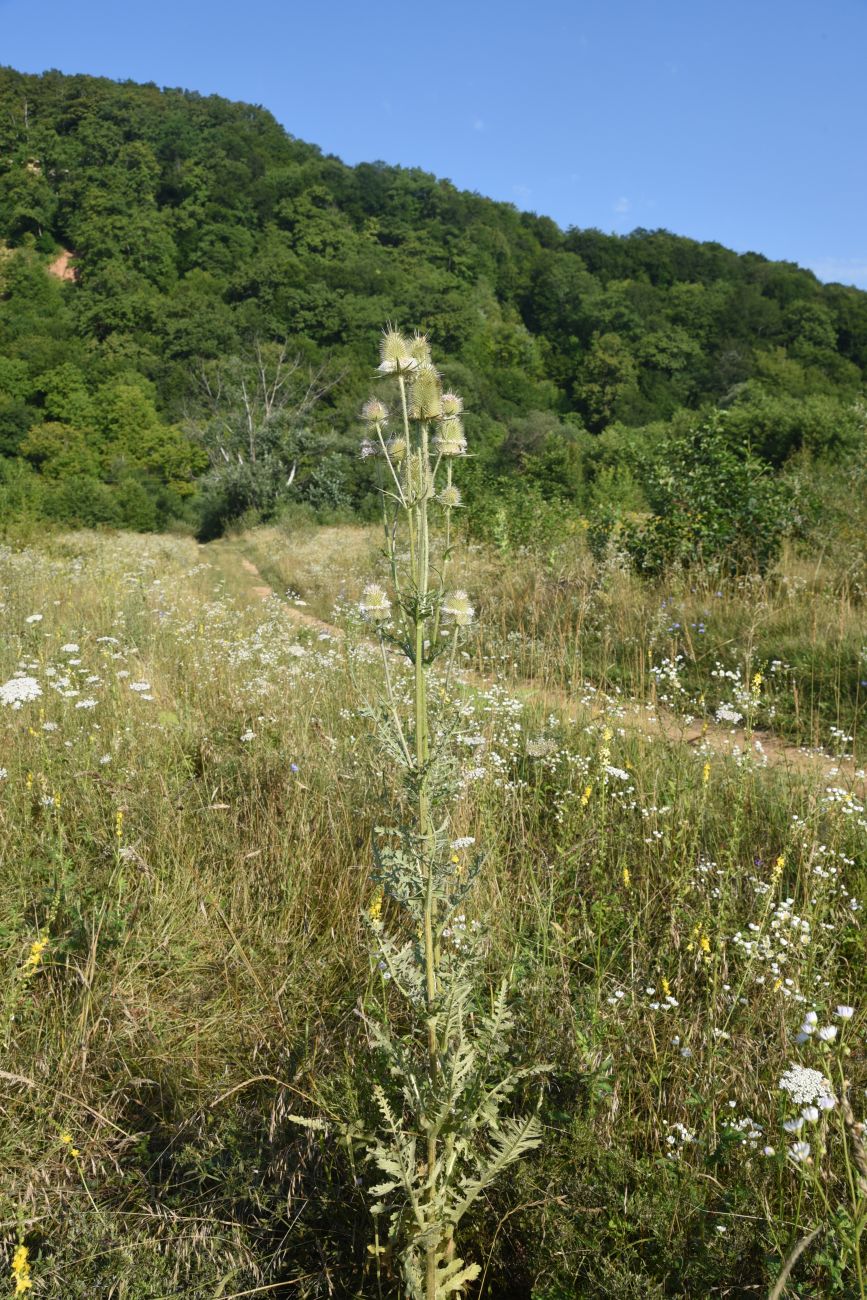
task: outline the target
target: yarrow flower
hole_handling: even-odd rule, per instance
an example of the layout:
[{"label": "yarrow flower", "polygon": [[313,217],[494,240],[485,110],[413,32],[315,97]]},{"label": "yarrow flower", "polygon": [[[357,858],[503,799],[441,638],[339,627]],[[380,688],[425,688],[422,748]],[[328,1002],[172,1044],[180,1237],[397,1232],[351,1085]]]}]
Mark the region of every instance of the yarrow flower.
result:
[{"label": "yarrow flower", "polygon": [[376,621],[381,621],[388,618],[391,607],[391,602],[383,588],[378,584],[372,583],[365,586],[359,608],[362,614]]},{"label": "yarrow flower", "polygon": [[39,698],[42,694],[42,689],[38,681],[33,676],[17,676],[0,686],[0,704],[10,706],[14,709],[20,709],[23,703]]}]

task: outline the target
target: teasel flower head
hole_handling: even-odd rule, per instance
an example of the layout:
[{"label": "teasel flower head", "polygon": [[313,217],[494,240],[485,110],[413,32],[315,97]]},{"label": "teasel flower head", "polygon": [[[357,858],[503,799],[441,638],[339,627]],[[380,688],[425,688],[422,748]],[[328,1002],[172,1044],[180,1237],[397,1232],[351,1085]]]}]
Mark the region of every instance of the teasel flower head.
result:
[{"label": "teasel flower head", "polygon": [[430,349],[427,338],[424,334],[416,331],[409,345],[409,355],[417,362],[419,366],[432,366]]},{"label": "teasel flower head", "polygon": [[437,498],[438,502],[445,508],[450,509],[459,508],[462,504],[462,498],[460,490],[457,486],[450,484],[441,491]]},{"label": "teasel flower head", "polygon": [[381,360],[378,369],[382,375],[410,373],[417,368],[419,362],[411,355],[409,342],[398,332],[393,329],[389,329],[384,332],[380,350]]},{"label": "teasel flower head", "polygon": [[456,626],[466,626],[471,623],[475,615],[475,611],[466,591],[458,589],[446,596],[442,604],[442,613],[454,620]]},{"label": "teasel flower head", "polygon": [[386,424],[388,420],[388,409],[378,398],[370,398],[365,404],[362,409],[362,419],[369,424],[380,425]]},{"label": "teasel flower head", "polygon": [[389,617],[391,602],[383,588],[379,584],[370,583],[364,589],[359,608],[364,616],[376,622],[382,622]]},{"label": "teasel flower head", "polygon": [[406,439],[402,436],[395,436],[388,441],[387,448],[390,457],[393,462],[398,463],[404,460],[407,454],[407,444]]},{"label": "teasel flower head", "polygon": [[462,421],[455,416],[444,420],[434,441],[434,445],[437,452],[444,457],[452,457],[464,455],[467,449],[466,440],[464,436]]},{"label": "teasel flower head", "polygon": [[460,415],[463,411],[463,399],[458,395],[450,391],[442,394],[442,403],[443,415],[447,417]]},{"label": "teasel flower head", "polygon": [[409,417],[414,420],[423,421],[439,419],[442,413],[442,399],[440,382],[438,373],[434,367],[428,364],[419,366],[413,376],[409,399]]}]

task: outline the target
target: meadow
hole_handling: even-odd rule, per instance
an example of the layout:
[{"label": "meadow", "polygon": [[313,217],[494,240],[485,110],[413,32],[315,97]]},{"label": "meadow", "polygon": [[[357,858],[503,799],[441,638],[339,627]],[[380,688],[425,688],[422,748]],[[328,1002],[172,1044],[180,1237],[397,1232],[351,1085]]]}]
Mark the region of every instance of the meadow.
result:
[{"label": "meadow", "polygon": [[[0,548],[0,1034],[0,1219],[8,1292],[77,1300],[238,1300],[242,1297],[377,1297],[396,1293],[393,1260],[376,1250],[365,1190],[375,1176],[350,1145],[296,1123],[292,1115],[369,1115],[372,1047],[364,1011],[383,995],[360,918],[371,907],[371,836],[391,794],[361,707],[379,691],[383,663],[356,609],[365,584],[382,571],[377,530],[359,527],[282,531],[275,526],[201,546],[183,537],[88,532],[51,534]],[[790,553],[763,579],[725,579],[694,571],[663,582],[640,582],[614,554],[595,560],[579,534],[545,555],[470,546],[456,563],[480,614],[455,683],[462,716],[458,844],[485,854],[471,909],[455,925],[484,928],[484,989],[512,976],[516,1058],[549,1063],[541,1100],[542,1143],[476,1204],[461,1249],[482,1268],[471,1294],[529,1300],[690,1296],[864,1296],[867,1207],[864,913],[867,830],[864,724],[867,634],[863,587],[830,558]]]}]

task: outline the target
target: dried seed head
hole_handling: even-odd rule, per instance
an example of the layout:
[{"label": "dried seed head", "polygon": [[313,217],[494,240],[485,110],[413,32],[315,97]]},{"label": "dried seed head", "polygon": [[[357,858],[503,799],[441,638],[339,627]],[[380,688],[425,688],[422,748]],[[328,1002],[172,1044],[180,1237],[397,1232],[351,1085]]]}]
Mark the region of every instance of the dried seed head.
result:
[{"label": "dried seed head", "polygon": [[442,490],[437,499],[442,506],[448,509],[459,508],[462,503],[462,497],[459,488],[454,485],[449,485]]},{"label": "dried seed head", "polygon": [[362,614],[374,621],[382,621],[388,618],[391,607],[391,603],[385,591],[379,584],[372,583],[365,586],[359,608]]},{"label": "dried seed head", "polygon": [[456,590],[445,598],[442,605],[443,614],[453,619],[458,626],[466,626],[472,621],[475,611],[465,590]]},{"label": "dried seed head", "polygon": [[388,422],[388,409],[381,401],[375,398],[370,398],[365,404],[362,409],[362,419],[369,423],[382,425]]},{"label": "dried seed head", "polygon": [[452,457],[465,454],[467,447],[461,420],[457,417],[450,417],[442,422],[439,432],[434,441],[435,448],[439,454],[445,457]]},{"label": "dried seed head", "polygon": [[408,373],[417,368],[418,363],[410,351],[410,345],[403,335],[392,329],[384,332],[380,349],[381,361],[378,368],[381,374],[391,374]]},{"label": "dried seed head", "polygon": [[460,415],[463,410],[463,399],[458,395],[450,391],[443,394],[442,399],[442,403],[443,415],[447,417]]},{"label": "dried seed head", "polygon": [[413,377],[409,400],[409,415],[411,419],[425,421],[439,418],[442,412],[441,386],[438,373],[432,365],[419,365]]}]

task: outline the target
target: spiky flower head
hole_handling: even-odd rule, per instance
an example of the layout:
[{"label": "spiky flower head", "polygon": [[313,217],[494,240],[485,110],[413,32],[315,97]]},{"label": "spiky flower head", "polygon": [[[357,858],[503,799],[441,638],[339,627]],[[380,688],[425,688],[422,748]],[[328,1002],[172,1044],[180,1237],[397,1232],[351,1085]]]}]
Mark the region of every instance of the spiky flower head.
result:
[{"label": "spiky flower head", "polygon": [[437,499],[444,508],[451,509],[460,507],[462,503],[462,497],[459,488],[452,484],[445,487],[440,493]]},{"label": "spiky flower head", "polygon": [[419,366],[430,366],[432,363],[430,350],[427,338],[423,333],[416,332],[411,341],[409,347],[409,355],[416,360]]},{"label": "spiky flower head", "polygon": [[407,444],[406,439],[402,436],[397,436],[390,439],[387,445],[388,452],[390,457],[394,462],[399,463],[406,457],[407,451]]},{"label": "spiky flower head", "polygon": [[393,329],[384,331],[380,349],[381,361],[378,368],[381,374],[396,374],[409,373],[417,368],[418,362],[412,355],[410,351],[410,345],[403,335]]},{"label": "spiky flower head", "polygon": [[461,420],[457,417],[450,417],[442,422],[439,432],[434,440],[434,445],[437,452],[444,457],[460,456],[466,453],[467,447]]},{"label": "spiky flower head", "polygon": [[381,401],[376,398],[370,398],[364,405],[362,409],[362,419],[371,424],[376,424],[383,425],[387,423],[388,417],[388,409]]},{"label": "spiky flower head", "polygon": [[443,394],[442,399],[442,403],[443,415],[447,417],[460,415],[463,410],[463,399],[458,395],[450,391]]},{"label": "spiky flower head", "polygon": [[442,606],[443,614],[453,619],[458,626],[467,626],[474,619],[475,611],[466,591],[458,589],[449,594],[444,600]]},{"label": "spiky flower head", "polygon": [[413,376],[409,400],[409,417],[414,420],[425,421],[439,418],[442,413],[441,385],[438,373],[433,366],[426,364],[419,366]]},{"label": "spiky flower head", "polygon": [[359,608],[363,615],[375,621],[382,621],[388,618],[391,607],[391,603],[385,591],[379,584],[369,583],[364,589]]}]

